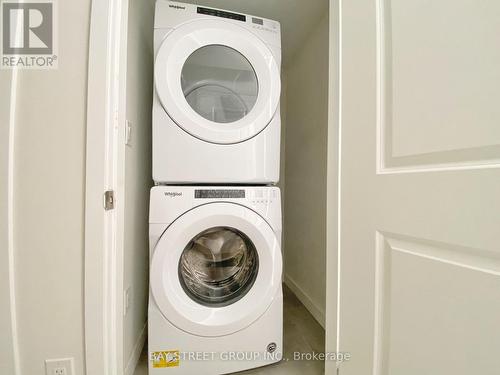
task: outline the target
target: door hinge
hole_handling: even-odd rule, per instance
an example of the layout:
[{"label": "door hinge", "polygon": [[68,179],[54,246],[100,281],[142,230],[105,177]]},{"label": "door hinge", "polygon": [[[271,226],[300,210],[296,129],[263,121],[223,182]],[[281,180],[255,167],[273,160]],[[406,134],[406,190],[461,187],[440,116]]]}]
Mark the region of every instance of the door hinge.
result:
[{"label": "door hinge", "polygon": [[114,192],[113,190],[109,190],[104,193],[104,208],[106,211],[111,210],[115,208],[115,203]]},{"label": "door hinge", "polygon": [[132,130],[132,124],[130,121],[126,120],[125,125],[125,143],[127,146],[131,146]]}]

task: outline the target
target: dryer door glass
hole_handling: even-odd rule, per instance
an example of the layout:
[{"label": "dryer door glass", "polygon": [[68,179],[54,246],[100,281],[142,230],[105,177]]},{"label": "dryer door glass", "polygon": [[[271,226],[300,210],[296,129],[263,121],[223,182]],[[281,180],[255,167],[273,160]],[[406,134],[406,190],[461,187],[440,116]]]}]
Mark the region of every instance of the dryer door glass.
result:
[{"label": "dryer door glass", "polygon": [[182,69],[181,84],[184,96],[191,107],[204,118],[217,123],[230,123],[241,119],[252,109],[257,99],[258,91],[258,83],[256,74],[250,62],[240,53],[234,49],[223,45],[207,45],[193,52],[187,59]]},{"label": "dryer door glass", "polygon": [[183,288],[190,298],[203,305],[213,307],[230,305],[243,297],[251,288],[256,278],[258,271],[258,256],[256,248],[250,239],[243,233],[233,228],[225,227],[214,227],[204,231],[191,240],[185,248],[179,262],[179,277]]}]

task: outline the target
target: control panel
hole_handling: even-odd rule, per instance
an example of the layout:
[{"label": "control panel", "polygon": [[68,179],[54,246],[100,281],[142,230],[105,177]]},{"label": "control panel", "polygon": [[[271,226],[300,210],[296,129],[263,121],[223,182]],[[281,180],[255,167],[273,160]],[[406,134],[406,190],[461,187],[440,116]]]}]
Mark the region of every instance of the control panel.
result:
[{"label": "control panel", "polygon": [[272,21],[266,21],[261,18],[251,16],[247,17],[248,16],[241,14],[232,12],[204,7],[199,7],[199,5],[196,9],[197,13],[200,14],[218,17],[230,19],[245,22],[247,22],[247,18],[252,25],[252,27],[256,29],[269,31],[275,33],[277,32],[277,24]]},{"label": "control panel", "polygon": [[202,7],[197,7],[197,13],[202,14],[231,19],[246,22],[246,16],[244,15],[230,12],[221,10]]},{"label": "control panel", "polygon": [[273,202],[277,197],[277,191],[265,189],[253,189],[248,191],[244,189],[226,189],[209,188],[205,189],[196,189],[194,192],[194,199],[245,199],[249,202],[253,204],[268,204]]},{"label": "control panel", "polygon": [[232,199],[245,198],[246,193],[244,189],[195,189],[195,199]]}]

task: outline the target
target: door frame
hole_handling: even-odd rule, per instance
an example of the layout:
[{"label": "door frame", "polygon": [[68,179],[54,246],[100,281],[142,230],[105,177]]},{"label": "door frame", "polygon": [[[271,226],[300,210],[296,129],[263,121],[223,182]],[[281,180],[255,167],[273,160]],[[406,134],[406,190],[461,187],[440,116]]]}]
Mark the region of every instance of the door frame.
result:
[{"label": "door frame", "polygon": [[[5,95],[6,100],[4,107],[5,111],[0,114],[1,122],[6,125],[2,132],[0,162],[0,175],[1,179],[0,192],[0,203],[5,209],[0,214],[1,229],[0,233],[0,256],[2,280],[2,288],[0,292],[2,306],[6,312],[2,317],[1,326],[5,329],[0,343],[4,352],[2,368],[14,375],[21,375],[16,302],[16,286],[14,256],[15,252],[14,243],[14,211],[15,189],[14,180],[15,176],[14,167],[16,120],[16,112],[19,108],[17,102],[18,74],[18,67],[8,71],[4,71],[0,77],[1,92]],[[19,28],[15,31],[19,33]]]},{"label": "door frame", "polygon": [[[340,218],[341,202],[341,148],[342,128],[341,119],[342,111],[341,82],[342,62],[342,0],[329,0],[329,66],[328,109],[327,186],[327,236],[326,240],[327,254],[326,291],[325,351],[326,353],[339,353],[339,308],[340,302],[339,298],[340,278],[340,236],[341,222]],[[326,360],[325,365],[325,374],[331,375],[338,374],[340,362]]]},{"label": "door frame", "polygon": [[[119,200],[123,195],[124,186],[123,182],[124,148],[118,146],[124,144],[125,134],[125,106],[128,0],[92,0],[90,25],[88,73],[86,161],[84,273],[84,322],[86,374],[120,375],[124,372],[123,359],[123,241],[124,219],[123,206]],[[114,209],[104,210],[104,195],[105,191],[113,191]]]}]

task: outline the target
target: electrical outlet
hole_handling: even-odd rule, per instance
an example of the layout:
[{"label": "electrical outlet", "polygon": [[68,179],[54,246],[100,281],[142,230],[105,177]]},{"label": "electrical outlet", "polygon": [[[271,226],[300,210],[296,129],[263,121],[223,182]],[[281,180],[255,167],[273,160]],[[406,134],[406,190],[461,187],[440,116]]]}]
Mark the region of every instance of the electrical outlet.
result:
[{"label": "electrical outlet", "polygon": [[45,365],[46,375],[74,375],[74,363],[73,358],[64,358],[60,359],[49,359],[45,360]]}]

